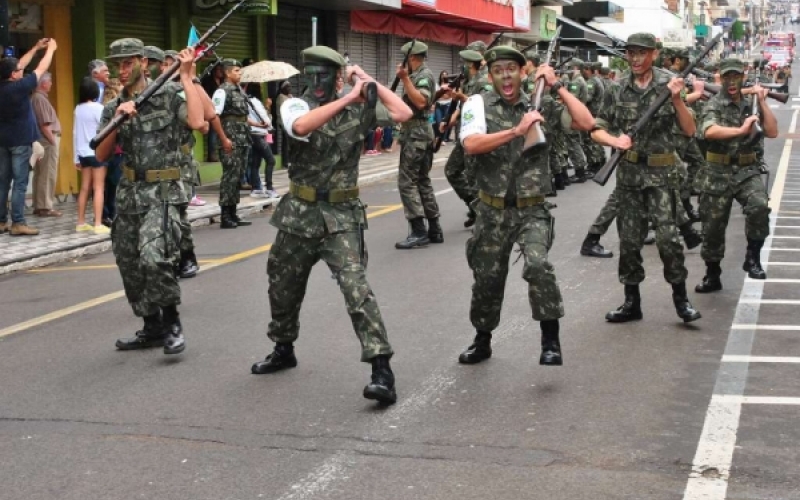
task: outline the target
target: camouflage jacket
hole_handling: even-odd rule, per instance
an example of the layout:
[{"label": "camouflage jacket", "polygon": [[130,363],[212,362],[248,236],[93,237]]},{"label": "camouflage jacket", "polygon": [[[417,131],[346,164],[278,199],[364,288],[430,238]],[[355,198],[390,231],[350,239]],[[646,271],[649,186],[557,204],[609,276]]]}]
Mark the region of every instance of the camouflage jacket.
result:
[{"label": "camouflage jacket", "polygon": [[723,141],[708,139],[705,135],[708,129],[715,124],[724,127],[740,127],[746,118],[751,115],[752,107],[752,98],[745,95],[739,103],[734,102],[721,92],[710,99],[706,104],[697,133],[698,137],[705,140],[707,153],[725,154],[733,157],[743,154],[756,153],[756,163],[744,167],[734,163],[726,165],[709,161],[705,161],[705,167],[699,172],[695,185],[702,191],[720,194],[754,176],[760,175],[760,167],[763,163],[764,141],[763,137],[756,145],[747,145],[748,135]]},{"label": "camouflage jacket", "polygon": [[[331,120],[307,136],[305,140],[289,137],[288,157],[292,167],[288,173],[292,183],[321,190],[336,190],[356,187],[358,182],[359,164],[364,141],[369,130],[377,126],[392,125],[388,110],[379,102],[374,110],[368,110],[362,103],[348,106]],[[271,224],[281,230],[306,238],[316,238],[345,231],[356,230],[360,225],[367,226],[362,203],[358,199],[341,203],[330,203],[322,201],[311,203],[289,194],[282,198],[271,219]],[[319,105],[308,90],[302,97],[291,101],[303,100],[312,111]],[[293,101],[286,104],[291,107]]]},{"label": "camouflage jacket", "polygon": [[250,128],[246,121],[242,122],[225,120],[229,117],[243,117],[246,119],[249,113],[249,109],[246,96],[238,89],[236,85],[229,82],[225,82],[219,87],[225,91],[225,99],[224,108],[220,116],[223,129],[227,137],[236,145],[251,144]]},{"label": "camouflage jacket", "polygon": [[[524,137],[519,137],[486,154],[474,155],[476,183],[478,188],[491,196],[502,197],[510,194],[522,197],[542,196],[552,191],[549,161],[549,144],[534,151],[522,155]],[[518,124],[527,111],[530,101],[527,95],[521,94],[520,100],[515,104],[510,104],[494,91],[480,94],[486,125],[486,135],[510,129]],[[567,128],[571,127],[571,117],[564,107],[551,98],[543,99],[541,113],[547,124],[547,128],[554,127]],[[468,105],[463,118],[465,123],[474,119]],[[473,101],[473,105],[479,105],[478,101]]]},{"label": "camouflage jacket", "polygon": [[[124,153],[122,166],[141,172],[179,167],[182,159],[181,146],[187,126],[188,115],[185,98],[175,86],[165,85],[152,95],[150,99],[138,108],[138,112],[136,116],[126,121],[118,130],[116,141]],[[162,183],[148,183],[141,181],[130,181],[123,175],[117,191],[117,212],[123,214],[141,214],[162,203]],[[189,202],[181,180],[167,182],[167,203],[175,205]],[[104,109],[98,131],[103,129],[113,118],[117,108],[121,103],[134,100],[136,96],[121,96],[107,103]]]},{"label": "camouflage jacket", "polygon": [[565,84],[569,92],[579,99],[582,103],[587,104],[589,96],[587,84],[585,80],[582,76],[578,75],[571,79]]},{"label": "camouflage jacket", "polygon": [[[196,162],[193,156],[193,149],[196,143],[196,138],[194,132],[189,127],[184,127],[182,131],[179,165],[182,172],[183,180],[190,183],[189,187],[195,182],[195,174],[197,167]],[[165,85],[172,85],[177,93],[182,96],[183,86],[179,81],[170,81]]]},{"label": "camouflage jacket", "polygon": [[[677,124],[676,110],[669,99],[639,133],[632,149],[642,160],[638,163],[632,163],[624,159],[620,162],[617,172],[617,185],[632,188],[640,188],[656,186],[663,187],[677,181],[675,169],[667,167],[649,167],[646,162],[646,156],[656,154],[675,154],[675,140],[672,132]],[[596,127],[615,133],[622,131],[627,132],[650,106],[665,88],[671,77],[671,73],[661,69],[653,68],[653,78],[646,88],[642,89],[635,85],[631,72],[624,72],[618,86],[605,93],[604,103],[596,118]]]},{"label": "camouflage jacket", "polygon": [[588,97],[586,103],[587,106],[592,115],[596,116],[602,106],[605,92],[605,87],[600,77],[594,75],[587,83],[587,93]]},{"label": "camouflage jacket", "polygon": [[403,124],[399,142],[403,143],[408,142],[414,143],[416,147],[424,148],[433,141],[434,137],[432,126],[428,121],[429,111],[435,96],[435,82],[433,74],[427,66],[423,63],[418,69],[409,75],[409,76],[415,88],[426,97],[426,105],[421,109],[416,108],[412,103],[406,92],[401,99],[413,110],[413,115],[412,119]]}]

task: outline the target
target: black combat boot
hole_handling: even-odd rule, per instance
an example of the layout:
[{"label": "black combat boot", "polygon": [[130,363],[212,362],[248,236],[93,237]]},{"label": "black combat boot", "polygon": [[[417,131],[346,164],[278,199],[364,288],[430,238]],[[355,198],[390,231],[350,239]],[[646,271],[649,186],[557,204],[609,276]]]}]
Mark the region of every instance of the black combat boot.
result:
[{"label": "black combat boot", "polygon": [[135,337],[131,338],[118,339],[115,343],[118,350],[136,350],[163,346],[165,337],[164,329],[162,324],[161,313],[144,317],[144,327],[135,333]]},{"label": "black combat boot", "polygon": [[635,285],[625,285],[625,300],[622,306],[606,314],[606,320],[615,323],[622,323],[637,320],[641,320],[643,317],[641,309],[641,302],[639,284]]},{"label": "black combat boot", "polygon": [[561,366],[563,362],[560,345],[559,336],[559,320],[547,320],[540,323],[542,334],[541,343],[542,349],[539,364],[547,366]]},{"label": "black combat boot", "polygon": [[436,243],[436,244],[444,242],[443,233],[438,217],[432,219],[428,219],[428,238],[431,243]]},{"label": "black combat boot", "polygon": [[395,403],[397,399],[397,395],[395,389],[395,379],[389,363],[389,357],[384,355],[379,355],[372,359],[372,369],[371,382],[363,389],[363,396],[368,399],[376,400],[383,405],[391,405]]},{"label": "black combat boot", "polygon": [[555,177],[551,178],[551,191],[545,194],[545,197],[556,197],[558,196],[557,191],[555,184]]},{"label": "black combat boot", "polygon": [[753,240],[748,238],[748,243],[745,261],[743,265],[743,270],[747,272],[749,277],[753,279],[763,280],[766,279],[766,273],[762,266],[760,258],[761,250],[764,244],[764,240]]},{"label": "black combat boot", "polygon": [[253,225],[251,221],[244,220],[239,217],[237,213],[237,206],[234,205],[229,208],[229,212],[231,217],[236,223],[237,227],[241,227]]},{"label": "black combat boot", "polygon": [[690,196],[681,200],[683,206],[689,218],[692,222],[697,222],[701,221],[699,212],[693,207]]},{"label": "black combat boot", "polygon": [[554,180],[554,186],[556,190],[565,190],[566,186],[565,179],[565,177],[563,173],[559,173],[555,175]]},{"label": "black combat boot", "polygon": [[585,170],[577,170],[576,168],[575,175],[571,177],[569,177],[569,182],[572,183],[584,183],[587,179],[588,178]]},{"label": "black combat boot", "polygon": [[426,246],[431,242],[425,227],[425,219],[420,217],[415,219],[410,220],[411,232],[405,240],[395,244],[396,249],[411,249],[417,247],[422,247]]},{"label": "black combat boot", "polygon": [[695,230],[691,222],[688,222],[683,225],[679,227],[679,231],[684,240],[684,243],[687,249],[692,249],[702,244],[703,240],[702,235]]},{"label": "black combat boot", "polygon": [[459,363],[466,364],[475,364],[490,358],[492,354],[491,343],[492,334],[489,332],[478,331],[474,339],[474,341],[465,351],[461,353],[458,359]]},{"label": "black combat boot", "polygon": [[230,212],[231,207],[225,206],[220,206],[221,214],[220,229],[232,229],[237,227],[236,221],[231,217]]},{"label": "black combat boot", "polygon": [[695,291],[698,293],[709,293],[722,290],[722,284],[720,278],[722,272],[721,267],[719,262],[706,262],[707,270],[702,282],[695,287]]},{"label": "black combat boot", "polygon": [[562,179],[565,186],[570,186],[572,183],[568,174],[565,169],[561,174],[560,173]]},{"label": "black combat boot", "polygon": [[182,331],[182,327],[176,305],[173,305],[162,308],[164,330],[166,335],[164,341],[164,354],[179,354],[185,350],[185,340]]},{"label": "black combat boot", "polygon": [[294,354],[294,348],[292,343],[277,343],[273,352],[266,357],[264,361],[259,361],[252,365],[251,370],[251,374],[267,374],[290,368],[297,367],[297,360]]},{"label": "black combat boot", "polygon": [[672,297],[678,316],[682,318],[685,323],[691,322],[701,318],[701,313],[695,309],[693,307],[689,301],[685,282],[677,284],[672,284],[673,293]]},{"label": "black combat boot", "polygon": [[468,209],[467,218],[464,222],[464,228],[468,228],[472,227],[475,223],[477,218],[477,214],[472,207],[472,203],[471,201],[467,203]]},{"label": "black combat boot", "polygon": [[193,249],[185,252],[181,252],[181,260],[179,266],[179,277],[183,279],[194,278],[199,270],[199,264]]},{"label": "black combat boot", "polygon": [[600,235],[588,233],[581,246],[580,254],[584,256],[603,258],[609,258],[613,257],[613,253],[604,249],[604,248],[600,243]]}]

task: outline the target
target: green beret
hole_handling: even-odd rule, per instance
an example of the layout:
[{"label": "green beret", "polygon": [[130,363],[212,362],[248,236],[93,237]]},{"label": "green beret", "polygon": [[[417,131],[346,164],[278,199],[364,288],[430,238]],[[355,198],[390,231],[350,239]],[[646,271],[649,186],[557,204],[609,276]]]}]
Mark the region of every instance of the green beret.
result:
[{"label": "green beret", "polygon": [[109,52],[105,59],[122,59],[132,57],[144,57],[145,46],[141,40],[133,38],[124,38],[113,41],[109,48]]},{"label": "green beret", "polygon": [[566,67],[571,68],[576,68],[581,69],[583,68],[585,63],[580,59],[576,58],[572,58],[566,65]]},{"label": "green beret", "polygon": [[[415,41],[411,55],[417,55],[424,54],[428,52],[428,46],[424,43],[419,41]],[[401,47],[401,52],[406,56],[411,48],[412,42],[408,42]]]},{"label": "green beret", "polygon": [[626,47],[641,47],[647,49],[654,49],[658,48],[655,36],[649,33],[636,33],[629,36],[627,40]]},{"label": "green beret", "polygon": [[171,58],[176,61],[178,60],[179,56],[179,52],[174,50],[167,50],[163,52],[166,60],[166,58]]},{"label": "green beret", "polygon": [[468,62],[482,62],[483,57],[480,53],[474,50],[463,50],[459,52],[459,56],[464,60]]},{"label": "green beret", "polygon": [[728,58],[721,60],[719,64],[720,68],[720,74],[724,75],[729,72],[744,73],[745,66],[743,61],[739,59],[735,58]]},{"label": "green beret", "polygon": [[144,46],[144,57],[152,61],[164,62],[164,51],[156,46]]},{"label": "green beret", "polygon": [[466,49],[476,51],[483,55],[484,55],[487,49],[487,47],[486,43],[480,40],[472,42],[471,43],[467,45]]},{"label": "green beret", "polygon": [[227,70],[228,69],[234,67],[240,67],[241,69],[242,65],[241,62],[235,59],[230,58],[222,60],[222,64],[223,68]]},{"label": "green beret", "polygon": [[516,62],[521,66],[526,65],[526,60],[522,53],[510,46],[497,46],[485,52],[484,57],[489,65],[499,60],[512,60]]},{"label": "green beret", "polygon": [[340,67],[344,67],[347,63],[344,57],[335,50],[327,46],[320,45],[307,48],[301,52],[304,65],[316,65]]}]

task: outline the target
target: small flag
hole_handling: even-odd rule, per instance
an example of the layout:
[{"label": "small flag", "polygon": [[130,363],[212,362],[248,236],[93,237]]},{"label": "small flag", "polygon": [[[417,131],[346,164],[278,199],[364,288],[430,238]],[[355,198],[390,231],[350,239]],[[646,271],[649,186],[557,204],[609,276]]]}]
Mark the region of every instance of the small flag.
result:
[{"label": "small flag", "polygon": [[194,25],[192,24],[189,31],[188,41],[187,43],[187,47],[192,47],[196,45],[199,41],[200,37]]}]

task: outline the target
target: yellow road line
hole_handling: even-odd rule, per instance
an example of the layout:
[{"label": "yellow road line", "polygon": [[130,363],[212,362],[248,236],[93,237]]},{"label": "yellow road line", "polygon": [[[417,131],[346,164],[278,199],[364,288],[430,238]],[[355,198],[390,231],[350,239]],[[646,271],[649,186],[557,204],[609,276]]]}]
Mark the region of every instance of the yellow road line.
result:
[{"label": "yellow road line", "polygon": [[[34,318],[0,330],[0,338],[24,331],[91,308],[125,297],[124,291],[118,291],[105,295]],[[221,266],[234,263],[269,251],[273,244],[268,244],[215,260],[211,264],[203,267],[200,271],[201,273]],[[402,209],[403,204],[392,205],[367,215],[369,219],[377,217]],[[98,266],[82,266],[95,268]],[[72,268],[65,268],[61,270],[74,269]]]},{"label": "yellow road line", "polygon": [[[52,272],[75,271],[98,270],[118,269],[116,264],[107,264],[105,265],[70,266],[65,266],[37,269],[32,269],[25,272],[30,273],[48,273]],[[211,264],[217,262],[219,259],[206,259],[204,260],[199,260],[199,263],[204,264]]]}]

